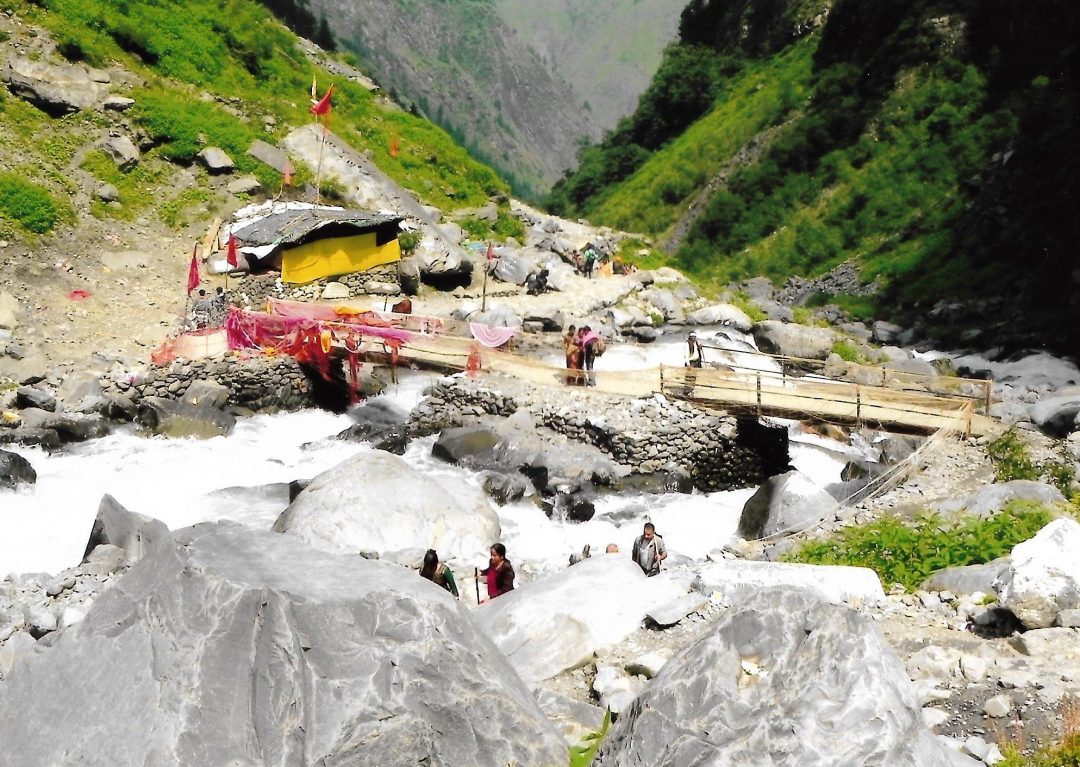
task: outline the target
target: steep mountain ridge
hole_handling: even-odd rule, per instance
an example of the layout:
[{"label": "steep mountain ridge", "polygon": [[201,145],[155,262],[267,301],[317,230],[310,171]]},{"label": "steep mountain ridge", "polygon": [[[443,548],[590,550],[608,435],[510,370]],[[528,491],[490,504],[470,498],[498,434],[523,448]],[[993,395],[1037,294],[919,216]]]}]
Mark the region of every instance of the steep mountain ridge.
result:
[{"label": "steep mountain ridge", "polygon": [[[542,56],[584,101],[585,115],[594,129],[606,130],[612,128],[620,118],[633,112],[638,98],[648,85],[660,62],[663,48],[676,37],[680,13],[686,0],[595,0],[585,3],[574,0],[497,0],[498,11],[505,23]],[[589,135],[600,137],[594,130]]]},{"label": "steep mountain ridge", "polygon": [[493,0],[462,0],[452,3],[429,0],[309,0],[312,11],[329,19],[338,46],[356,52],[373,70],[378,80],[435,122],[443,126],[476,155],[500,167],[519,192],[541,192],[572,163],[579,140],[591,130],[582,112],[579,97],[545,65],[536,52],[499,18]]},{"label": "steep mountain ridge", "polygon": [[555,211],[650,234],[669,247],[668,260],[716,286],[763,273],[779,283],[792,275],[814,278],[849,260],[859,266],[863,280],[880,288],[871,301],[824,295],[814,300],[838,302],[860,317],[896,317],[953,345],[980,338],[1011,349],[1040,343],[1073,353],[1080,334],[1080,274],[1073,244],[1079,235],[1077,172],[1080,11],[1070,3],[1049,2],[1035,15],[1006,2],[975,3],[959,0],[813,2],[808,0],[693,0],[682,13],[679,43],[671,47],[635,114],[579,157],[579,167],[556,186],[550,201]]}]

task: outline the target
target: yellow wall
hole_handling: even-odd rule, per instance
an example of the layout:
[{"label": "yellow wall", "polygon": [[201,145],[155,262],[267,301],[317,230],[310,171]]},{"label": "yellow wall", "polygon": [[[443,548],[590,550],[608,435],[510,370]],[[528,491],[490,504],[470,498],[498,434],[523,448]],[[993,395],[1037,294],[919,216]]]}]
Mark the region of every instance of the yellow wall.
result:
[{"label": "yellow wall", "polygon": [[285,251],[282,256],[282,281],[288,283],[307,283],[319,278],[365,271],[373,267],[398,261],[401,257],[400,247],[396,238],[379,247],[376,243],[376,232],[316,240]]}]

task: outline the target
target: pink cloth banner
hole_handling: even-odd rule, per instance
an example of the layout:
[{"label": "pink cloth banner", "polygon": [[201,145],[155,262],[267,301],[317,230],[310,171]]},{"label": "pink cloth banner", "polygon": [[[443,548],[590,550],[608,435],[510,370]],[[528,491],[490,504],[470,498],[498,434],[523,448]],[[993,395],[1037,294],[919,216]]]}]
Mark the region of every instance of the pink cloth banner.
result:
[{"label": "pink cloth banner", "polygon": [[475,340],[485,347],[492,348],[497,348],[502,346],[511,340],[516,334],[516,328],[502,327],[495,327],[477,323],[469,323],[471,333]]}]

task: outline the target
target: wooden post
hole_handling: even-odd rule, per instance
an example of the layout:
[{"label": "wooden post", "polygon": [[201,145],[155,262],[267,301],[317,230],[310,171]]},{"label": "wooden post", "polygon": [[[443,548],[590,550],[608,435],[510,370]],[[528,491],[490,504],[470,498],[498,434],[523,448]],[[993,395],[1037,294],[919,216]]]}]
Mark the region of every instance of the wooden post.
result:
[{"label": "wooden post", "polygon": [[887,388],[887,370],[883,365],[881,369],[882,375],[882,388]]},{"label": "wooden post", "polygon": [[990,410],[992,402],[992,394],[993,380],[986,380],[984,383],[984,414],[988,416],[990,415]]},{"label": "wooden post", "polygon": [[861,389],[857,384],[855,388],[856,394],[856,424],[861,426]]},{"label": "wooden post", "polygon": [[761,374],[759,371],[756,375],[756,389],[757,409],[757,413],[759,417],[762,412],[762,402],[761,379]]}]

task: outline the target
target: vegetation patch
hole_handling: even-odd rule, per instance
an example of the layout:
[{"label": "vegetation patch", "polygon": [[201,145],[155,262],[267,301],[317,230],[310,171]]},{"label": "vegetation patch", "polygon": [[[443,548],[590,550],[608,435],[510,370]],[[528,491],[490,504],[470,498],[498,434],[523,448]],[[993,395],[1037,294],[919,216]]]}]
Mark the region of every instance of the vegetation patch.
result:
[{"label": "vegetation patch", "polygon": [[1080,767],[1080,703],[1074,698],[1066,696],[1060,707],[1062,723],[1062,739],[1058,744],[1040,746],[1034,753],[1025,754],[1014,744],[1006,744],[1002,749],[1005,759],[998,763],[999,767]]},{"label": "vegetation patch", "polygon": [[1076,500],[1079,494],[1074,486],[1076,475],[1072,464],[1069,460],[1036,462],[1031,457],[1027,446],[1015,428],[1009,430],[988,446],[988,453],[995,467],[995,477],[998,482],[1006,482],[1016,480],[1045,481],[1057,487],[1067,499]]},{"label": "vegetation patch", "polygon": [[498,205],[496,220],[492,221],[476,217],[466,217],[458,222],[462,229],[470,239],[479,241],[490,240],[505,241],[509,238],[513,238],[519,242],[523,242],[526,235],[525,225],[521,220],[512,214],[508,204]]},{"label": "vegetation patch", "polygon": [[72,216],[70,208],[54,198],[48,190],[27,180],[20,174],[4,172],[0,174],[0,218],[13,223],[27,232],[42,234],[49,232],[63,219]]},{"label": "vegetation patch", "polygon": [[859,364],[866,364],[869,360],[857,345],[848,340],[838,340],[831,346],[831,352],[835,354],[845,361],[850,363]]},{"label": "vegetation patch", "polygon": [[986,563],[1010,552],[1013,546],[1032,537],[1055,517],[1054,512],[1034,502],[1017,500],[1007,504],[1003,510],[987,519],[967,518],[948,523],[937,514],[924,513],[909,524],[895,517],[887,517],[865,525],[844,527],[828,540],[810,541],[784,557],[785,561],[822,565],[848,565],[872,568],[886,588],[897,582],[909,591],[914,591],[935,571],[949,567]]},{"label": "vegetation patch", "polygon": [[570,748],[570,767],[587,767],[592,764],[598,750],[611,725],[611,712],[607,709],[601,727],[598,731],[591,733],[584,738],[583,742]]}]

